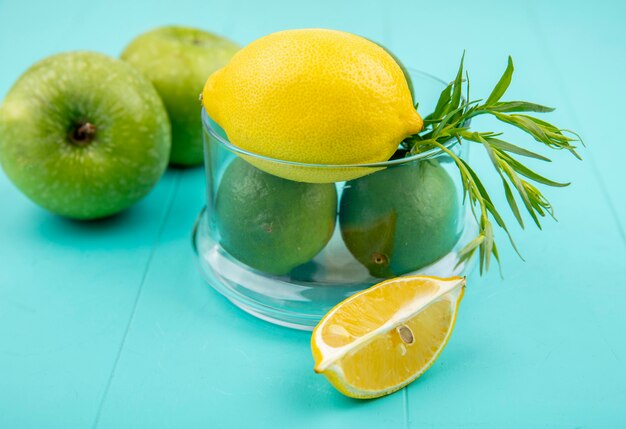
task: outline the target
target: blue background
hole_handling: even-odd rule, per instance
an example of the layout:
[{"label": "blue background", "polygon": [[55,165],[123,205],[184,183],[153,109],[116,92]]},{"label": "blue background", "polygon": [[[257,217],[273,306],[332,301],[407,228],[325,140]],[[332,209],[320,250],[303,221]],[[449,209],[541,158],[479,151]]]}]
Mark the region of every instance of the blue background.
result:
[{"label": "blue background", "polygon": [[[268,33],[285,28],[328,27],[354,32],[384,43],[409,65],[451,80],[464,48],[475,96],[486,96],[503,70],[508,53],[514,57],[517,71],[507,99],[527,99],[559,107],[548,119],[580,132],[587,141],[583,163],[556,152],[554,163],[537,167],[551,177],[574,182],[569,188],[545,191],[556,208],[558,223],[546,220],[544,230],[512,228],[527,262],[520,261],[500,235],[505,279],[494,270],[482,278],[473,273],[451,342],[431,370],[409,388],[381,400],[363,402],[344,398],[312,371],[308,334],[276,327],[243,314],[204,284],[194,265],[189,233],[203,202],[203,170],[169,171],[150,195],[123,215],[95,223],[69,222],[46,213],[25,199],[0,172],[0,428],[235,428],[246,427],[349,428],[613,428],[626,427],[626,281],[626,221],[624,112],[626,64],[626,12],[620,1],[351,1],[325,0],[316,2],[181,0],[167,2],[78,0],[48,2],[0,0],[0,97],[29,65],[45,56],[65,50],[91,49],[117,56],[132,37],[155,26],[174,23],[208,28],[244,44]],[[480,151],[474,150],[473,161],[492,190],[501,186]],[[500,127],[488,121],[475,122],[475,127]]]}]

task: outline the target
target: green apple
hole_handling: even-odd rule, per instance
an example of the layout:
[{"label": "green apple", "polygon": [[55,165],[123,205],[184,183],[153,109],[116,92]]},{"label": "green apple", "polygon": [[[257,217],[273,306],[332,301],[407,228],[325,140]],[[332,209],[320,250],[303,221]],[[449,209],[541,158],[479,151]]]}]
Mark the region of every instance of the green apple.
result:
[{"label": "green apple", "polygon": [[238,50],[239,46],[224,38],[195,28],[169,26],[152,30],[139,36],[128,45],[120,57],[136,68],[152,82],[165,104],[172,125],[172,148],[170,158],[171,165],[190,166],[201,164],[203,160],[202,133],[200,118],[201,107],[198,98],[209,75],[226,64]]},{"label": "green apple", "polygon": [[123,210],[147,194],[166,170],[171,141],[170,126],[164,106],[155,90],[148,80],[126,63],[100,54],[88,52],[70,52],[56,55],[43,60],[26,71],[12,87],[0,109],[0,162],[7,175],[20,190],[33,201],[52,212],[76,219],[101,218]]}]

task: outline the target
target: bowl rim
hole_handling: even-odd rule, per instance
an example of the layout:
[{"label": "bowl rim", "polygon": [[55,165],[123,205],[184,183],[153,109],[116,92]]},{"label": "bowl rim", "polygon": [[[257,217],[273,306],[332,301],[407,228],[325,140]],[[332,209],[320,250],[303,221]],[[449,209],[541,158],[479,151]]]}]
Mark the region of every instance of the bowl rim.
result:
[{"label": "bowl rim", "polygon": [[[337,169],[344,168],[376,168],[387,167],[419,160],[430,159],[444,154],[443,150],[439,148],[435,148],[409,156],[380,162],[353,164],[327,164],[307,163],[285,160],[262,155],[243,149],[237,146],[228,139],[222,137],[212,124],[212,120],[208,115],[203,105],[201,113],[203,128],[215,139],[228,150],[239,155],[267,162],[309,168]],[[442,85],[442,89],[449,85],[445,81],[427,72],[412,68],[406,68],[411,76],[416,75]],[[458,140],[452,138],[442,144],[448,149],[454,148],[460,144]]]}]

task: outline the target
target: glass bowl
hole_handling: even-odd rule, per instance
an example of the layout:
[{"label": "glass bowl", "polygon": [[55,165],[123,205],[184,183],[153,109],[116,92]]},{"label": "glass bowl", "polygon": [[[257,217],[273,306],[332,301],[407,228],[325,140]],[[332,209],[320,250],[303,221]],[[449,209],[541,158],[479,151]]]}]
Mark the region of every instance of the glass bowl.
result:
[{"label": "glass bowl", "polygon": [[[458,172],[451,158],[438,149],[407,157],[400,153],[387,162],[353,165],[325,165],[296,163],[265,157],[242,150],[229,141],[225,133],[203,110],[202,117],[207,187],[206,206],[200,213],[193,231],[193,243],[201,272],[208,284],[246,312],[270,322],[293,328],[309,330],[335,305],[352,294],[388,278],[403,275],[425,274],[445,277],[466,274],[469,269],[468,262],[459,263],[459,250],[477,235],[477,227],[470,209],[463,199],[463,189]],[[426,73],[412,70],[410,74],[421,112],[431,112],[446,83]],[[467,146],[450,140],[447,147],[459,156],[467,157]],[[332,183],[305,183],[320,177]]]}]

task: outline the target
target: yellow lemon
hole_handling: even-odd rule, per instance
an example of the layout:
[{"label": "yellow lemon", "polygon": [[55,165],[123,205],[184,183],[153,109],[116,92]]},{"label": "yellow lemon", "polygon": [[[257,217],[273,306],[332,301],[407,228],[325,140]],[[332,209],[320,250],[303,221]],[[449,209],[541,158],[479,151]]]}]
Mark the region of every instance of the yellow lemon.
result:
[{"label": "yellow lemon", "polygon": [[343,301],[330,311],[321,321],[313,332],[311,343],[316,372],[324,374],[339,391],[348,396],[358,398],[373,398],[391,393],[405,386],[423,374],[435,361],[445,346],[452,332],[459,304],[464,293],[465,279],[459,276],[446,279],[426,276],[414,276],[397,278],[380,283]]},{"label": "yellow lemon", "polygon": [[[209,116],[222,127],[233,144],[252,153],[288,162],[278,163],[260,159],[247,159],[262,169],[288,179],[313,182],[331,182],[360,176],[376,170],[372,168],[346,168],[345,165],[383,162],[389,159],[403,139],[422,130],[423,122],[413,105],[410,91],[402,69],[389,53],[375,43],[350,33],[324,29],[303,29],[277,32],[256,40],[235,54],[227,65],[210,76],[203,90],[203,104]],[[292,163],[344,165],[336,168],[314,168],[300,166]]]}]

